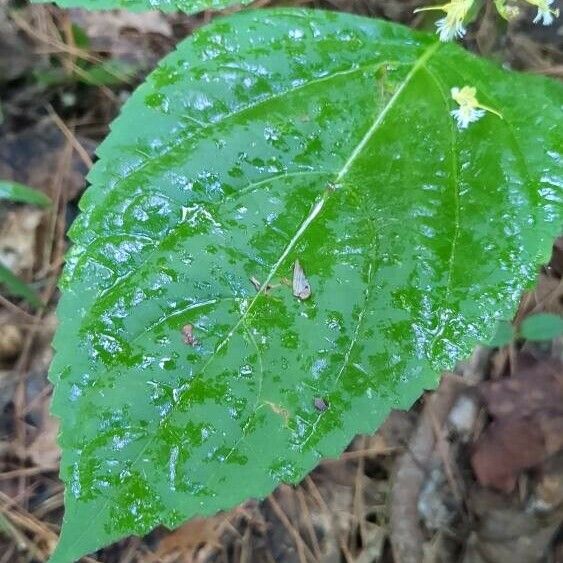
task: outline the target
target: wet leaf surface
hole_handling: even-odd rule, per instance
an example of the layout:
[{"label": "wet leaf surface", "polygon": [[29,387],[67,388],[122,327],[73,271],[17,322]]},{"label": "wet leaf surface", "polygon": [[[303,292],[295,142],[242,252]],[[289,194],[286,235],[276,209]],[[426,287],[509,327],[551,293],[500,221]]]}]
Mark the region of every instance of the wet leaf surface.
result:
[{"label": "wet leaf surface", "polygon": [[[408,407],[424,388],[436,385],[437,373],[492,336],[497,318],[509,318],[523,287],[531,281],[561,225],[559,108],[563,90],[554,81],[506,72],[452,45],[439,45],[434,38],[385,22],[324,12],[282,10],[251,12],[217,21],[181,44],[131,97],[98,154],[100,159],[88,178],[93,185],[81,200],[82,213],[70,232],[74,245],[67,260],[51,376],[56,388],[52,411],[62,419],[62,475],[66,483],[66,515],[61,540],[53,561],[66,562],[126,535],[146,533],[160,522],[171,528],[194,516],[208,514],[271,491],[279,482],[298,482],[321,458],[337,455],[356,433],[373,431],[391,409]],[[474,85],[483,104],[502,109],[504,120],[488,114],[461,133],[451,119],[450,87]],[[308,300],[296,299],[289,288],[266,294],[265,288],[291,276],[297,258],[305,265],[313,292]],[[199,346],[186,346],[181,329],[191,324]],[[319,410],[314,400],[321,397],[330,408]],[[263,284],[258,292],[249,280],[254,277]]]}]

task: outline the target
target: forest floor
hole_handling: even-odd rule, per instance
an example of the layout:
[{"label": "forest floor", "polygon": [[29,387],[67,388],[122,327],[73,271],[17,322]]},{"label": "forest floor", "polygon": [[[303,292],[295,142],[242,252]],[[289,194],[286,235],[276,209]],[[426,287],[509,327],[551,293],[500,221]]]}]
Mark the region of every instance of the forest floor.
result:
[{"label": "forest floor", "polygon": [[[444,374],[439,390],[425,394],[408,412],[393,412],[381,429],[373,435],[357,436],[339,459],[325,461],[296,487],[282,485],[264,501],[251,501],[216,517],[193,520],[173,532],[160,528],[144,538],[128,538],[84,560],[106,562],[230,562],[481,563],[563,562],[563,339],[537,343],[518,341],[499,349],[480,348],[452,373]],[[216,15],[210,12],[197,16],[86,12],[0,0],[0,178],[23,182],[47,193],[57,203],[47,211],[24,205],[0,204],[0,258],[38,290],[48,306],[38,314],[17,299],[0,294],[0,563],[44,562],[55,544],[63,512],[63,486],[58,477],[57,421],[47,413],[52,389],[46,375],[52,356],[51,341],[56,325],[54,310],[59,295],[56,285],[67,246],[66,231],[74,216],[96,148],[128,94],[178,41]],[[562,26],[532,26],[528,16],[507,25],[498,19],[490,1],[464,41],[467,48],[517,69],[563,78]],[[563,315],[563,239],[555,241],[552,260],[540,270],[536,289],[523,296],[516,323],[532,312],[547,311]],[[428,26],[428,20],[412,12],[422,2],[409,0],[295,0],[296,5],[336,9],[389,19],[417,27]],[[257,0],[256,6],[274,5],[270,0]]]}]

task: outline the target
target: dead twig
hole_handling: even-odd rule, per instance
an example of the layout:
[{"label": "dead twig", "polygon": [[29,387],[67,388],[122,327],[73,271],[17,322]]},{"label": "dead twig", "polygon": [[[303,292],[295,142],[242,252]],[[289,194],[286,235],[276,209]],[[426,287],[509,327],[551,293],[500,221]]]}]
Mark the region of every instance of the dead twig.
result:
[{"label": "dead twig", "polygon": [[0,295],[0,304],[15,314],[23,318],[29,322],[34,322],[35,318],[34,316],[28,313],[7,299]]},{"label": "dead twig", "polygon": [[297,529],[292,524],[284,511],[274,497],[272,494],[268,499],[268,501],[276,515],[293,539],[296,546],[300,563],[307,563],[307,556],[310,561],[317,561],[314,555],[304,541]]},{"label": "dead twig", "polygon": [[76,151],[84,164],[89,169],[93,166],[93,162],[88,153],[80,143],[74,134],[57,114],[50,104],[47,107],[48,112],[54,122],[60,130]]}]

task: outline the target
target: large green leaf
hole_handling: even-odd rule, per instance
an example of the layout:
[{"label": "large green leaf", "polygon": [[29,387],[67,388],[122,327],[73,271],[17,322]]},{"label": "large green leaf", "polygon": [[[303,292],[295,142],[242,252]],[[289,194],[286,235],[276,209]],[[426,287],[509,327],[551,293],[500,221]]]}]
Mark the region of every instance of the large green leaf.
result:
[{"label": "large green leaf", "polygon": [[[247,12],[209,25],[179,46],[132,96],[102,147],[71,236],[74,242],[63,279],[55,359],[50,376],[57,387],[52,409],[62,420],[62,475],[66,483],[66,516],[54,562],[66,562],[130,533],[144,534],[160,522],[172,528],[194,515],[208,514],[271,491],[279,482],[298,482],[321,458],[338,455],[355,433],[373,431],[393,407],[408,407],[423,389],[435,386],[439,372],[468,354],[475,343],[492,337],[496,318],[507,318],[561,226],[560,85],[547,80],[505,71],[460,49],[394,24],[342,14],[293,10]],[[504,120],[490,113],[459,131],[451,115],[450,87],[475,85],[479,101],[503,113]],[[307,300],[294,297],[290,279],[298,259],[313,293]]]},{"label": "large green leaf", "polygon": [[191,14],[207,10],[220,10],[233,5],[249,4],[253,0],[31,0],[35,3],[48,3],[53,2],[63,8],[82,8],[90,10],[126,9],[130,11],[138,12],[157,9],[166,12],[180,11],[187,14]]}]

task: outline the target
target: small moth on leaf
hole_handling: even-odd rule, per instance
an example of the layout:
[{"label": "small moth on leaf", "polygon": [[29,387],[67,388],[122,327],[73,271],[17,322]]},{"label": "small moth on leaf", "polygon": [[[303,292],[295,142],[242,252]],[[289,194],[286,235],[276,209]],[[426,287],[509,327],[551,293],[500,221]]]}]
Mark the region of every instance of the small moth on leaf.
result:
[{"label": "small moth on leaf", "polygon": [[308,280],[305,275],[304,270],[297,259],[294,264],[293,275],[293,280],[292,284],[293,290],[293,295],[298,298],[302,300],[308,299],[311,295],[311,288]]}]

